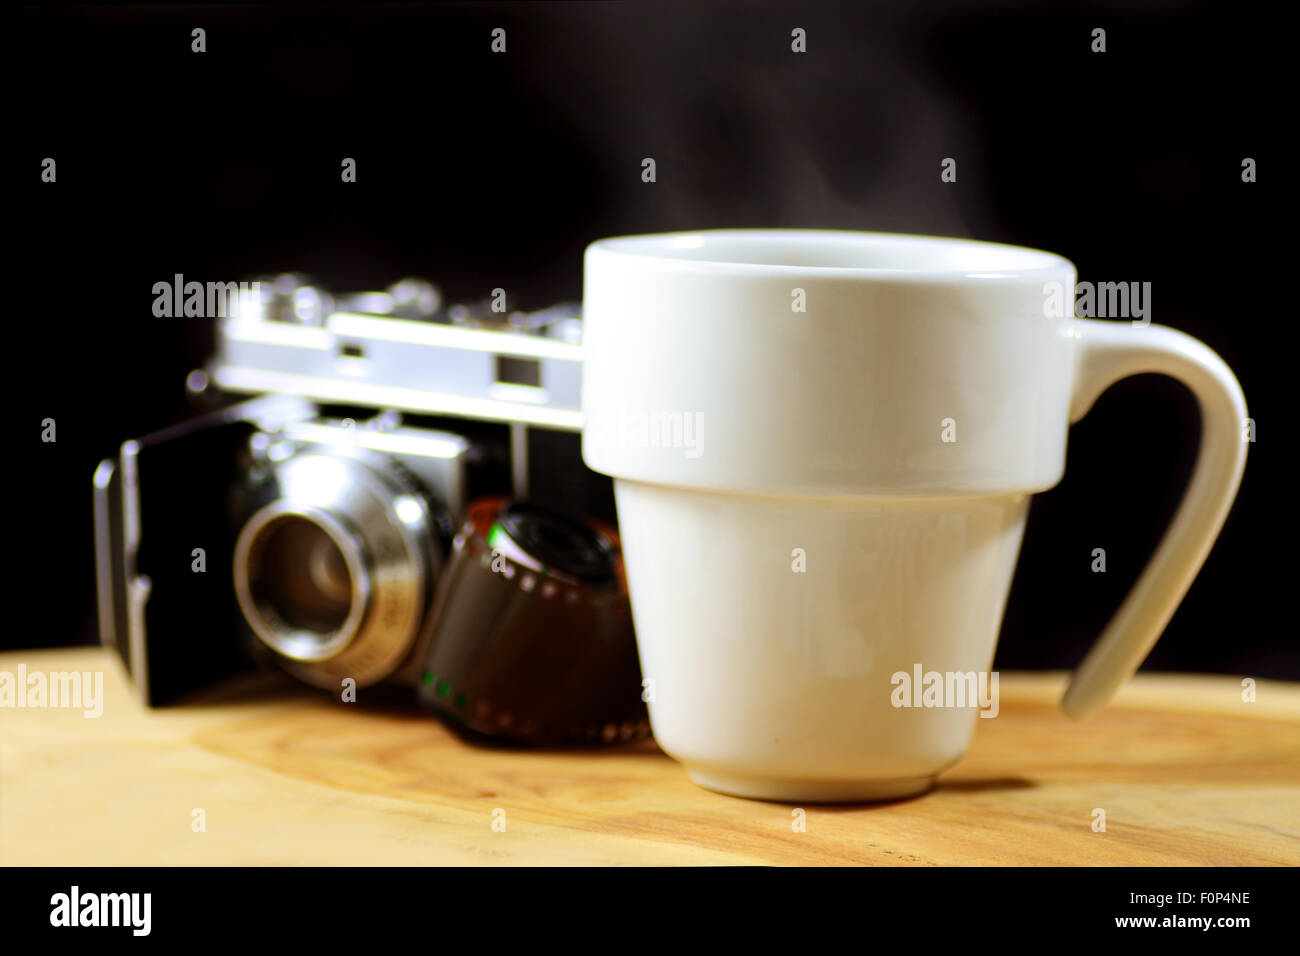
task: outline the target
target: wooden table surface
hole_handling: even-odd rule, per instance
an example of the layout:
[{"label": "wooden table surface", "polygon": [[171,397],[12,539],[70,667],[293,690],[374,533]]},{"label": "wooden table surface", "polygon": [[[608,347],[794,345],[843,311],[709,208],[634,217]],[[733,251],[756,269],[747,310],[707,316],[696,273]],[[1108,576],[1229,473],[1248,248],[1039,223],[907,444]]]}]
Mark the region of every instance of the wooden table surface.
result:
[{"label": "wooden table surface", "polygon": [[[467,744],[418,711],[342,704],[271,677],[256,678],[187,706],[149,712],[134,700],[115,657],[97,648],[0,653],[0,671],[104,671],[104,710],[97,720],[67,709],[0,709],[0,863],[9,865],[358,864],[634,864],[1175,865],[1300,864],[1300,685],[1260,681],[1255,703],[1242,702],[1240,677],[1140,675],[1107,708],[1086,723],[1071,722],[1056,708],[1064,674],[1001,674],[1001,715],[979,724],[970,753],[925,797],[884,805],[804,808],[732,798],[703,790],[652,744],[598,753],[504,751]],[[1097,807],[1105,811],[1105,833],[1092,829]],[[195,809],[203,810],[204,830],[194,830]],[[791,824],[803,809],[804,831]]]}]

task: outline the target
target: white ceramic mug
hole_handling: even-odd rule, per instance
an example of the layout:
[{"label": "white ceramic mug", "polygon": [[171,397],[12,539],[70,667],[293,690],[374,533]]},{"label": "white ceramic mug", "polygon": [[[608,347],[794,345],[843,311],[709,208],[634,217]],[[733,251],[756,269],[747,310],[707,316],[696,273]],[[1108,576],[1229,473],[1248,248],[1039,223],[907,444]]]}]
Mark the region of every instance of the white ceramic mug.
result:
[{"label": "white ceramic mug", "polygon": [[[634,619],[655,738],[703,786],[739,795],[786,801],[854,801],[896,798],[922,792],[966,751],[977,719],[968,681],[989,671],[1031,495],[1054,486],[1063,474],[1067,430],[1111,383],[1134,373],[1161,372],[1185,382],[1200,403],[1204,427],[1195,472],[1172,524],[1137,584],[1073,679],[1062,705],[1074,717],[1095,711],[1135,671],[1169,620],[1220,530],[1245,467],[1244,398],[1231,370],[1205,344],[1167,327],[1074,319],[1075,268],[1061,256],[1017,247],[964,240],[846,232],[739,230],[605,239],[590,246],[585,255],[584,460],[613,478]],[[927,702],[898,675],[916,675],[933,690],[932,672],[945,681]]]}]

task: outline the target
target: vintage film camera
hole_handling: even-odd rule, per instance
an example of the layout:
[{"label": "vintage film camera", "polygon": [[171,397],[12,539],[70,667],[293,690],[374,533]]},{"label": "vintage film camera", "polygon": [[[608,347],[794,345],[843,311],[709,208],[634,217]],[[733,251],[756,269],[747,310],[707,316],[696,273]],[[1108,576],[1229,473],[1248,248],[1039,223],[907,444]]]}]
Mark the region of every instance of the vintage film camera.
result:
[{"label": "vintage film camera", "polygon": [[[144,703],[159,706],[259,662],[271,662],[307,684],[339,692],[381,684],[412,687],[425,706],[468,733],[523,743],[559,745],[624,741],[649,734],[617,531],[598,517],[578,517],[601,482],[580,461],[581,317],[575,305],[522,314],[495,311],[492,303],[444,306],[436,286],[406,279],[383,292],[333,296],[299,275],[287,274],[243,286],[228,316],[218,319],[216,355],[187,379],[188,390],[210,408],[191,420],[122,445],[118,457],[102,461],[93,478],[100,639],[117,648]],[[530,457],[540,443],[544,455],[531,470]]]}]

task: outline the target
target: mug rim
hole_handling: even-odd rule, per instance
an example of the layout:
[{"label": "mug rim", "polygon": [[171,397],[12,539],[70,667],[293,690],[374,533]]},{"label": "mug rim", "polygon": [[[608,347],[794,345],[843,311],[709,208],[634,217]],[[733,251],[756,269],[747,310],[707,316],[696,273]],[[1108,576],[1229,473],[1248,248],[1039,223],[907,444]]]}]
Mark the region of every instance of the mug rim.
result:
[{"label": "mug rim", "polygon": [[[764,228],[725,228],[640,234],[602,238],[588,245],[585,256],[611,256],[664,270],[752,276],[808,275],[845,278],[880,279],[1019,281],[1077,271],[1073,263],[1061,255],[1030,247],[967,238],[852,230]],[[748,256],[718,255],[727,241],[770,254],[779,253],[781,245],[797,243],[804,254],[812,244],[842,252],[854,246],[862,253],[887,249],[895,253],[901,249],[926,261],[921,265],[852,265],[811,262],[755,261]],[[937,255],[966,257],[968,265],[933,265]],[[974,263],[981,256],[985,264]]]}]

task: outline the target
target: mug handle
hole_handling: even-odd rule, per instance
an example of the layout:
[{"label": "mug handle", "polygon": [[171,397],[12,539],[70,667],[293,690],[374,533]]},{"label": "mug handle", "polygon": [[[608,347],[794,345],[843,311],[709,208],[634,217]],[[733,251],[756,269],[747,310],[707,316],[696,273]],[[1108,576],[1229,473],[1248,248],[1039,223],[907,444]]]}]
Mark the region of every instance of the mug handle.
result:
[{"label": "mug handle", "polygon": [[1075,673],[1060,704],[1067,716],[1085,718],[1103,706],[1127,679],[1133,675],[1167,625],[1217,538],[1240,484],[1246,456],[1245,421],[1247,414],[1244,396],[1234,375],[1222,359],[1202,342],[1177,330],[1162,326],[1076,319],[1069,330],[1077,340],[1070,424],[1082,419],[1101,393],[1122,378],[1141,373],[1161,373],[1179,380],[1194,393],[1202,418],[1200,446],[1193,473],[1173,520],[1139,579]]}]

